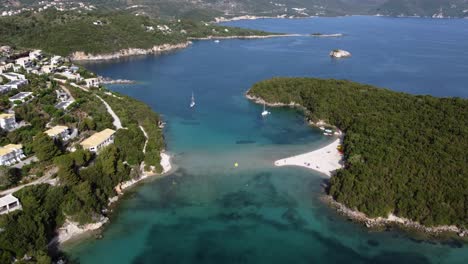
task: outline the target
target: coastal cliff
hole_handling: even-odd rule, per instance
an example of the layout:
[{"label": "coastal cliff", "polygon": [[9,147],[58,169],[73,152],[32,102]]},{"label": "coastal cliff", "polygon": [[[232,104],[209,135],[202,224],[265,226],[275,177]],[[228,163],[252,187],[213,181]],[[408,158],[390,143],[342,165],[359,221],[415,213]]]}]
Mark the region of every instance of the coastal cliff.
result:
[{"label": "coastal cliff", "polygon": [[106,60],[117,59],[125,57],[138,55],[159,54],[175,50],[187,48],[192,43],[189,41],[177,44],[166,44],[154,46],[151,48],[147,49],[133,48],[123,49],[119,51],[113,53],[101,54],[94,54],[86,53],[82,51],[77,51],[73,53],[69,56],[71,60],[76,61],[91,61]]}]

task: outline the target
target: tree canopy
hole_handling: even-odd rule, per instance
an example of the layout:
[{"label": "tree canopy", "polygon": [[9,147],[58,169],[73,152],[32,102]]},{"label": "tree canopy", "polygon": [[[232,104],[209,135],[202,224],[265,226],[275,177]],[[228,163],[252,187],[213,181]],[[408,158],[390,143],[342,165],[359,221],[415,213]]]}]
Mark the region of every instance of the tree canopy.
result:
[{"label": "tree canopy", "polygon": [[263,98],[266,102],[297,103],[305,107],[307,117],[314,121],[322,120],[337,127],[345,132],[344,145],[345,168],[340,170],[331,178],[328,192],[339,202],[365,213],[371,217],[386,216],[391,213],[417,221],[429,226],[452,224],[466,227],[468,223],[468,179],[466,150],[468,146],[468,100],[457,98],[437,98],[430,96],[417,96],[401,93],[348,81],[305,78],[274,78],[254,85],[247,94]]}]

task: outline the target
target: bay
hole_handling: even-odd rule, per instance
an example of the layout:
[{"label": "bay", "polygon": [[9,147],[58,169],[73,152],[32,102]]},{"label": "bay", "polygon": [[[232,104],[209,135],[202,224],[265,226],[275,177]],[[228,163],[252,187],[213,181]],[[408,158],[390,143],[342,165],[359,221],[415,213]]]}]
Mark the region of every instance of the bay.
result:
[{"label": "bay", "polygon": [[[332,141],[315,129],[308,127],[300,113],[291,109],[268,109],[273,113],[265,119],[259,116],[263,108],[246,100],[243,95],[255,82],[276,76],[301,76],[346,79],[415,94],[468,97],[468,59],[468,20],[458,19],[448,20],[372,17],[338,17],[290,20],[272,19],[230,22],[225,25],[262,29],[274,32],[306,34],[317,32],[326,34],[343,33],[343,38],[324,38],[305,36],[251,40],[198,41],[186,49],[159,56],[136,57],[87,65],[93,71],[111,78],[136,80],[137,84],[109,86],[114,90],[143,101],[161,114],[167,123],[165,133],[168,151],[174,156],[175,171],[168,176],[148,182],[126,196],[105,229],[101,240],[86,239],[64,247],[67,253],[81,263],[390,263],[467,263],[468,247],[455,241],[421,240],[414,235],[396,230],[377,232],[348,221],[320,201],[327,176],[300,168],[274,168],[273,160],[315,149]],[[334,48],[349,50],[353,57],[341,60],[332,59],[327,55]],[[194,109],[188,108],[193,91],[197,104]]]}]

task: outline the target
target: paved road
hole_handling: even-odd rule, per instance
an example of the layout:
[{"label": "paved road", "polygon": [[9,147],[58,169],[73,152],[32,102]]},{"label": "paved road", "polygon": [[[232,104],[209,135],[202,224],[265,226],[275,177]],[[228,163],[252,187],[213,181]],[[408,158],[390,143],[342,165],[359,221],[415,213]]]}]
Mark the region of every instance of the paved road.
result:
[{"label": "paved road", "polygon": [[146,148],[148,141],[148,136],[146,132],[142,126],[141,125],[139,126],[144,135],[146,139],[143,150],[141,151],[144,153],[146,153]]},{"label": "paved road", "polygon": [[123,128],[119,117],[118,117],[107,102],[99,96],[97,94],[96,97],[97,97],[103,102],[106,107],[108,112],[113,118],[114,119],[113,124],[117,130]]},{"label": "paved road", "polygon": [[58,167],[55,167],[46,172],[44,176],[32,182],[22,185],[12,188],[5,190],[0,192],[1,197],[2,196],[14,193],[14,192],[18,191],[27,186],[35,185],[45,183],[49,183],[53,175],[57,173],[58,171]]},{"label": "paved road", "polygon": [[30,163],[39,161],[37,157],[35,156],[31,156],[33,157],[30,157],[10,167],[12,167],[20,169],[24,166],[27,165],[32,164]]}]

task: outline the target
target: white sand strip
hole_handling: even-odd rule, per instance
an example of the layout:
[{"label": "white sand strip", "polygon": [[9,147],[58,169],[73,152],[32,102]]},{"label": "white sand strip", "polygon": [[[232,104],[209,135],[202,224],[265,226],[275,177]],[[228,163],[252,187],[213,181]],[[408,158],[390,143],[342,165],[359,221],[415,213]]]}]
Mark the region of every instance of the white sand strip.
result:
[{"label": "white sand strip", "polygon": [[334,142],[324,147],[311,152],[275,161],[275,166],[300,166],[315,170],[324,174],[331,176],[332,172],[338,169],[342,168],[342,156],[339,152],[337,148],[341,143],[341,139],[337,138]]}]

